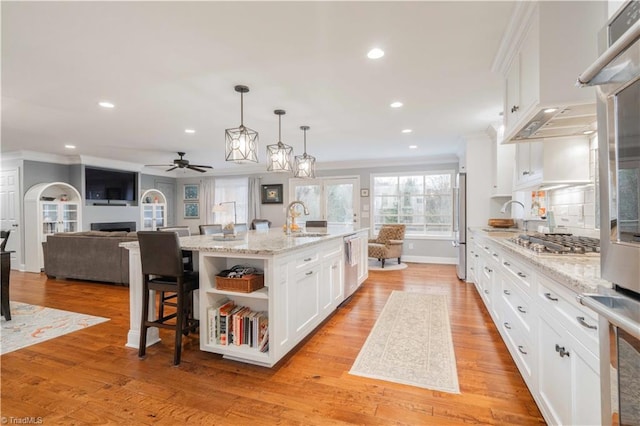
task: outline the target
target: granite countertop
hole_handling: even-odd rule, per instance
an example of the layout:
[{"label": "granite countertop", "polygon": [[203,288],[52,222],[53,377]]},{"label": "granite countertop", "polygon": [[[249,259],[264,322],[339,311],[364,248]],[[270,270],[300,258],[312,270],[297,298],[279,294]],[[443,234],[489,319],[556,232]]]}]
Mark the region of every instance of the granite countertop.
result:
[{"label": "granite countertop", "polygon": [[578,293],[591,292],[598,292],[598,288],[612,288],[612,283],[601,278],[600,259],[600,254],[568,255],[539,254],[513,243],[508,240],[526,232],[522,231],[518,232],[506,231],[487,232],[484,228],[468,228],[473,234],[483,238],[487,238],[495,243],[506,253],[527,261],[539,270],[568,288]]},{"label": "granite countertop", "polygon": [[[272,228],[267,231],[257,230],[252,230],[245,233],[239,233],[234,239],[223,240],[221,234],[215,235],[196,235],[180,238],[181,246],[184,250],[191,250],[204,252],[235,253],[265,255],[274,255],[309,247],[330,240],[343,237],[368,228],[355,228],[351,226],[331,226],[327,228],[311,229],[298,234],[294,233],[290,236],[286,235],[281,228]],[[128,248],[138,248],[138,241],[120,243],[120,247]]]}]

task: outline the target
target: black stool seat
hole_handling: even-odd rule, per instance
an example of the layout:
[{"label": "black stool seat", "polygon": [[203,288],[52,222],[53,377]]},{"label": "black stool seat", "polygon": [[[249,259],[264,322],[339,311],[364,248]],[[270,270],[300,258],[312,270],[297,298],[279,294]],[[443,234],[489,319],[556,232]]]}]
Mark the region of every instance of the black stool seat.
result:
[{"label": "black stool seat", "polygon": [[[138,231],[143,278],[143,301],[140,336],[139,356],[144,358],[146,351],[146,339],[148,327],[156,327],[175,330],[174,365],[179,365],[181,358],[182,334],[186,335],[197,330],[199,323],[194,317],[193,301],[192,292],[199,288],[199,281],[197,272],[185,271],[178,235],[174,232],[152,231]],[[150,291],[154,290],[160,295],[158,313],[154,319],[149,318]],[[176,307],[174,311],[165,315],[164,306]]]}]

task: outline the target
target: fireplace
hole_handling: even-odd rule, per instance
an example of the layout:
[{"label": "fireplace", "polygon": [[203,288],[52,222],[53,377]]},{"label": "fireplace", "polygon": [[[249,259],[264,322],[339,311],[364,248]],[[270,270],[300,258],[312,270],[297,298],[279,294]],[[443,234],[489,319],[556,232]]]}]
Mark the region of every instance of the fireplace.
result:
[{"label": "fireplace", "polygon": [[109,223],[92,223],[90,226],[91,230],[104,231],[112,232],[117,231],[121,231],[132,232],[136,231],[136,222],[111,222]]}]

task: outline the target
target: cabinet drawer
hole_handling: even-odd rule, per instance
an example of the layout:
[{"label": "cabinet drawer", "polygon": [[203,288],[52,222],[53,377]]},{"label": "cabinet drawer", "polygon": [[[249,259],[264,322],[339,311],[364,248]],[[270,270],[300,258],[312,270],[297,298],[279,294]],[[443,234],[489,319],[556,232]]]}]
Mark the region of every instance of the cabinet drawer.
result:
[{"label": "cabinet drawer", "polygon": [[296,269],[305,268],[311,265],[318,263],[320,258],[319,251],[306,251],[295,258],[294,263]]},{"label": "cabinet drawer", "polygon": [[505,308],[510,310],[513,314],[513,317],[519,321],[523,329],[529,334],[530,334],[533,322],[531,310],[532,307],[531,300],[519,287],[514,284],[512,279],[508,277],[504,277],[502,280],[502,292],[501,296],[505,303]]},{"label": "cabinet drawer", "polygon": [[519,261],[513,259],[513,257],[502,254],[501,264],[507,274],[512,277],[514,282],[527,294],[531,295],[532,284],[534,281],[534,273],[532,268]]},{"label": "cabinet drawer", "polygon": [[520,371],[527,382],[531,384],[532,376],[534,371],[535,349],[531,342],[531,337],[528,330],[524,329],[520,321],[515,317],[515,313],[509,310],[505,310],[502,321],[499,325],[506,343],[514,359],[520,368]]},{"label": "cabinet drawer", "polygon": [[[577,294],[543,275],[538,276],[538,296],[540,306],[545,310],[552,314],[567,330],[571,334],[586,347],[595,354],[599,354],[598,331],[598,321],[597,314],[580,305],[575,298]],[[545,315],[542,311],[540,315]]]}]

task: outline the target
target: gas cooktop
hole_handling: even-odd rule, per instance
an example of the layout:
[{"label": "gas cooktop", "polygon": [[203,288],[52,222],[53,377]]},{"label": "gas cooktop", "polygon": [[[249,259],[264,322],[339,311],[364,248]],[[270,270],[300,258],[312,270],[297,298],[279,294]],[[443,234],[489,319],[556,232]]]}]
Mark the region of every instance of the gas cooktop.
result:
[{"label": "gas cooktop", "polygon": [[549,234],[536,233],[532,234],[522,234],[508,240],[512,242],[529,249],[537,253],[546,254],[557,254],[561,255],[574,254],[600,254],[600,240],[595,238],[576,236],[569,234]]}]

